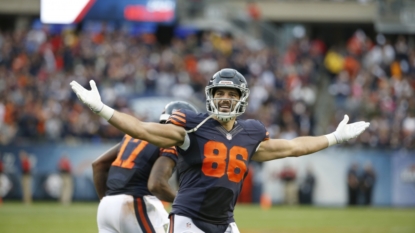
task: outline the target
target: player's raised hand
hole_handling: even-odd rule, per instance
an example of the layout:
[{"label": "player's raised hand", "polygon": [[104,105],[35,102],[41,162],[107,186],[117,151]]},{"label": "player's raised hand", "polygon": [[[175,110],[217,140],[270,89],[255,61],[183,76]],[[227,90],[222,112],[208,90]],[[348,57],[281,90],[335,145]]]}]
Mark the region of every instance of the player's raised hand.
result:
[{"label": "player's raised hand", "polygon": [[75,81],[71,81],[70,85],[72,89],[76,94],[79,99],[86,105],[95,113],[96,113],[108,121],[112,116],[114,113],[114,109],[111,108],[102,103],[101,98],[95,83],[92,79],[90,82],[91,90],[88,90],[83,87],[78,83]]},{"label": "player's raised hand", "polygon": [[346,114],[344,118],[339,124],[336,130],[333,134],[335,136],[337,143],[342,143],[356,137],[362,133],[370,124],[370,123],[362,121],[357,122],[348,124],[349,118]]},{"label": "player's raised hand", "polygon": [[78,98],[94,112],[97,113],[101,112],[102,109],[104,105],[101,101],[101,98],[95,83],[92,79],[90,82],[91,90],[88,90],[81,86],[78,82],[74,81],[71,82],[70,85],[72,89],[76,94]]}]

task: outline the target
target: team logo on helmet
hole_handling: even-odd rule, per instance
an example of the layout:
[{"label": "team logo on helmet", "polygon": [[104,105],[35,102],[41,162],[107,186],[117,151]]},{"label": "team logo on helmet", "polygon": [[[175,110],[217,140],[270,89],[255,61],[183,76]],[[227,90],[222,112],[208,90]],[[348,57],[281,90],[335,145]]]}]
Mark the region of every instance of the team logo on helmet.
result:
[{"label": "team logo on helmet", "polygon": [[231,81],[220,81],[219,84],[228,85],[232,85],[235,84]]}]

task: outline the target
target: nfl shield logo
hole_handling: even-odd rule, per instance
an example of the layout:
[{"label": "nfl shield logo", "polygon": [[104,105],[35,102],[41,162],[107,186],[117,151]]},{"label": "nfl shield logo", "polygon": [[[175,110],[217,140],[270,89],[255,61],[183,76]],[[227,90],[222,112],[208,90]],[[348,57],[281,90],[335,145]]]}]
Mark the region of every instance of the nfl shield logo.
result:
[{"label": "nfl shield logo", "polygon": [[191,223],[187,222],[189,223],[186,223],[186,227],[189,228],[191,228]]},{"label": "nfl shield logo", "polygon": [[229,133],[227,133],[226,137],[228,140],[232,140],[232,135]]}]

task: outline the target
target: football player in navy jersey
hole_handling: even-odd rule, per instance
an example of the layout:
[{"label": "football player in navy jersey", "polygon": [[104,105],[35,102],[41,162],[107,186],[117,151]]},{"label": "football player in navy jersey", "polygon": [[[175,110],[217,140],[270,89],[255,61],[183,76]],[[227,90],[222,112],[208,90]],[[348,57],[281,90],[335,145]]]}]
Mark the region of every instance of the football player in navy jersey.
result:
[{"label": "football player in navy jersey", "polygon": [[[154,232],[161,233],[166,231],[169,222],[168,214],[159,199],[172,203],[176,195],[175,191],[170,188],[168,181],[171,176],[177,161],[177,150],[173,147],[163,149],[142,140],[135,139],[128,135],[125,135],[122,141],[99,157],[92,163],[94,184],[98,195],[101,200],[98,209],[97,220],[100,233],[121,233]],[[197,111],[194,107],[187,102],[179,101],[175,101],[166,105],[164,112],[160,117],[160,123],[165,123],[171,114],[178,109],[185,109],[191,111]]]},{"label": "football player in navy jersey", "polygon": [[205,89],[207,110],[207,114],[198,114],[185,110],[176,111],[168,120],[169,124],[163,125],[141,121],[129,115],[116,111],[102,103],[94,81],[90,80],[91,90],[87,90],[73,80],[70,85],[79,99],[93,111],[105,119],[111,124],[127,134],[140,139],[148,141],[160,147],[176,146],[179,156],[177,167],[179,174],[179,190],[173,204],[170,220],[169,232],[214,232],[239,233],[233,217],[233,210],[247,171],[248,165],[251,160],[260,161],[266,161],[288,157],[297,157],[313,153],[356,137],[368,127],[369,123],[361,121],[349,124],[347,114],[339,124],[335,132],[320,136],[308,136],[298,137],[291,140],[279,139],[269,139],[268,133],[263,124],[256,120],[241,120],[236,118],[245,112],[249,91],[246,80],[240,73],[233,69],[222,69],[213,75]]}]

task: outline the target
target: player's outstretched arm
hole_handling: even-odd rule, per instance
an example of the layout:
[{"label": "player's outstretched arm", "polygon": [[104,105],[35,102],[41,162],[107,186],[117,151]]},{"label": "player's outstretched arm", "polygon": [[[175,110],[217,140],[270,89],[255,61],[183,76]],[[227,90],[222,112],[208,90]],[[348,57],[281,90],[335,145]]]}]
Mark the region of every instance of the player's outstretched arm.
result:
[{"label": "player's outstretched arm", "polygon": [[91,109],[95,113],[106,119],[111,124],[123,132],[135,138],[147,141],[157,146],[166,148],[171,146],[182,145],[186,135],[185,129],[171,124],[165,124],[167,125],[145,122],[143,122],[134,117],[124,113],[119,112],[109,107],[102,103],[100,95],[95,83],[92,79],[90,82],[91,90],[87,90],[75,81],[70,82],[71,87],[81,101]]},{"label": "player's outstretched arm", "polygon": [[115,110],[113,115],[108,121],[109,123],[125,133],[135,138],[147,141],[159,147],[166,148],[173,146],[179,146],[183,144],[186,134],[186,132],[184,128],[171,124],[163,124],[148,122],[143,122],[134,117],[127,114],[116,111]]},{"label": "player's outstretched arm", "polygon": [[93,180],[96,191],[99,198],[100,199],[101,199],[105,196],[106,188],[106,180],[107,182],[108,173],[112,163],[116,158],[120,147],[119,143],[113,147],[100,156],[92,163],[93,175]]},{"label": "player's outstretched arm", "polygon": [[339,124],[335,132],[321,136],[310,136],[298,137],[291,140],[277,139],[273,139],[262,142],[252,159],[256,161],[265,161],[288,157],[297,157],[313,153],[321,150],[333,145],[340,144],[358,136],[368,127],[370,123],[362,121],[348,124],[349,117],[345,115],[343,120]]},{"label": "player's outstretched arm", "polygon": [[152,168],[149,178],[148,183],[148,188],[155,196],[161,200],[169,202],[173,202],[176,195],[175,191],[172,190],[168,182],[173,172],[175,166],[175,162],[171,159],[164,156],[160,156],[156,161]]}]

